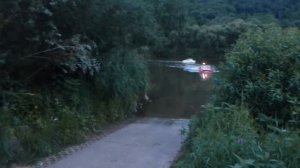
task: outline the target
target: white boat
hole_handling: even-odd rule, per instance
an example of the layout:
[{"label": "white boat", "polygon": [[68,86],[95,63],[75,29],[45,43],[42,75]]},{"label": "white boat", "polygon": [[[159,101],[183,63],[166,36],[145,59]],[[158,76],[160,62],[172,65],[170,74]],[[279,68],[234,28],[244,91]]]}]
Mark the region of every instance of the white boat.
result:
[{"label": "white boat", "polygon": [[190,58],[184,60],[182,60],[182,63],[187,64],[195,64],[196,62],[196,61]]},{"label": "white boat", "polygon": [[194,73],[199,72],[199,65],[195,64],[185,64],[183,68],[184,71],[190,72]]}]

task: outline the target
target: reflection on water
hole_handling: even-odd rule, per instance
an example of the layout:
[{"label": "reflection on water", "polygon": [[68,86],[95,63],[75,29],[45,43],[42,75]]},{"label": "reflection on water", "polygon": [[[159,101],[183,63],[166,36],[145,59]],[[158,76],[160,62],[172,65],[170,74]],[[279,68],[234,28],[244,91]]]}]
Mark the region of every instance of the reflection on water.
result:
[{"label": "reflection on water", "polygon": [[179,118],[189,118],[201,109],[201,105],[204,105],[207,101],[210,95],[212,88],[212,80],[202,80],[199,73],[199,69],[198,64],[194,64],[188,65],[183,64],[179,61],[175,62],[173,61],[171,62],[159,61],[157,62],[151,62],[149,66],[150,66],[152,88],[150,91],[149,95],[152,100],[152,102],[145,107],[144,111],[144,115],[148,117],[156,117]]}]

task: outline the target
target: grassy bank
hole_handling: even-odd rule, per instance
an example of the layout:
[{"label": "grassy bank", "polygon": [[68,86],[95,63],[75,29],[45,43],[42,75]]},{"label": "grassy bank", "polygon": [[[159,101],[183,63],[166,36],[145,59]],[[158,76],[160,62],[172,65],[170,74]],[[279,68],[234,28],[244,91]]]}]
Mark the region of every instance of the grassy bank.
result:
[{"label": "grassy bank", "polygon": [[187,152],[184,154],[183,159],[179,160],[176,166],[180,168],[222,167],[245,168],[258,167],[265,168],[269,167],[284,168],[282,167],[295,168],[300,166],[300,155],[299,151],[300,143],[299,111],[300,107],[299,98],[300,50],[299,46],[300,38],[300,31],[297,29],[283,29],[275,27],[264,29],[259,29],[255,31],[251,31],[243,35],[237,43],[231,52],[227,53],[225,62],[220,69],[221,74],[216,77],[216,87],[211,104],[206,106],[201,114],[198,114],[191,122],[186,143]]}]

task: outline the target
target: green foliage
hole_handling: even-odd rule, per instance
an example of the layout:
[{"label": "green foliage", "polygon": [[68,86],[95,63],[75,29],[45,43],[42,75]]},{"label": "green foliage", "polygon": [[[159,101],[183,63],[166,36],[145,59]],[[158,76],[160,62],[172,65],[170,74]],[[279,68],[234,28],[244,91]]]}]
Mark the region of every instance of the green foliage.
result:
[{"label": "green foliage", "polygon": [[133,51],[128,51],[124,49],[117,49],[109,53],[109,57],[104,62],[103,71],[96,80],[97,85],[96,87],[103,99],[104,99],[108,109],[108,116],[114,120],[122,119],[131,115],[136,109],[136,103],[138,100],[138,98],[144,96],[148,88],[148,71],[146,68],[145,61],[139,52],[135,50]]},{"label": "green foliage", "polygon": [[[165,32],[164,49],[160,48],[159,53],[165,56],[169,55],[176,56],[181,55],[185,58],[189,56],[199,59],[214,59],[215,55],[223,56],[224,52],[231,49],[231,47],[242,33],[254,27],[263,27],[267,24],[277,24],[283,26],[295,26],[299,25],[299,11],[300,3],[294,0],[289,0],[285,1],[281,0],[274,0],[276,1],[266,0],[262,1],[258,0],[191,0],[183,2],[181,1],[154,1],[158,9],[156,13],[156,17],[160,26]],[[172,13],[176,8],[176,14]],[[211,55],[211,51],[215,51],[215,53]],[[207,55],[209,55],[204,58],[203,55]],[[178,22],[174,21],[175,18]]]},{"label": "green foliage", "polygon": [[[220,18],[224,19],[224,17],[231,17],[235,15],[235,9],[233,5],[231,4],[229,0],[214,0],[210,1],[202,0],[190,0],[190,8],[189,12],[192,17],[194,18],[197,24],[202,25],[212,21],[213,20]],[[224,20],[221,22],[224,23]]]},{"label": "green foliage", "polygon": [[[106,48],[127,46],[132,48],[142,46],[153,45],[155,41],[156,35],[157,26],[156,21],[153,16],[153,10],[151,5],[142,0],[137,0],[133,1],[127,0],[114,0],[107,3],[107,9],[103,10],[103,13],[97,14],[95,19],[99,20],[94,32],[99,32],[102,41],[104,41],[104,47]],[[96,4],[95,13],[98,13],[100,7],[101,11],[102,6],[97,2]]]},{"label": "green foliage", "polygon": [[125,1],[117,0],[111,1],[89,0],[61,1],[57,0],[47,1],[40,0],[36,1],[31,0],[9,1],[0,1],[0,73],[1,77],[0,86],[0,104],[1,108],[0,115],[0,167],[15,162],[31,162],[37,158],[55,153],[65,146],[80,142],[88,135],[99,130],[105,124],[123,119],[132,115],[136,110],[138,98],[145,94],[148,86],[147,71],[143,58],[149,48],[154,45],[156,28],[152,7],[146,2],[142,0],[132,1]]},{"label": "green foliage", "polygon": [[216,76],[216,90],[212,101],[213,105],[208,105],[191,123],[187,140],[187,154],[177,163],[176,167],[192,168],[201,167],[221,167],[244,168],[286,167],[295,168],[299,166],[300,162],[300,154],[298,150],[300,144],[299,123],[299,74],[300,34],[299,30],[294,28],[285,29],[274,26],[267,28],[259,28],[248,32],[242,35],[232,50],[226,54],[226,62],[220,67],[221,74]]},{"label": "green foliage", "polygon": [[172,0],[174,1],[166,0],[154,0],[153,3],[155,7],[155,15],[158,22],[161,27],[166,35],[168,36],[168,34],[172,31],[177,31],[182,29],[188,21],[188,2],[183,0]]},{"label": "green foliage", "polygon": [[191,48],[200,49],[201,51],[210,50],[214,50],[215,52],[222,53],[232,45],[238,39],[239,35],[247,31],[248,30],[253,29],[259,27],[257,25],[249,21],[250,22],[240,19],[238,19],[233,21],[222,24],[217,24],[198,26],[197,24],[193,25],[187,26],[180,32],[172,31],[169,38],[171,45],[179,49],[187,49]]},{"label": "green foliage", "polygon": [[232,157],[233,153],[239,154],[247,154],[251,153],[250,145],[255,138],[255,133],[251,126],[252,126],[251,119],[250,121],[248,110],[243,108],[233,107],[235,106],[224,108],[218,108],[208,105],[205,110],[205,112],[193,119],[190,125],[189,135],[187,141],[190,152],[186,158],[184,162],[179,162],[178,167],[225,167],[230,164],[235,162],[235,158]]},{"label": "green foliage", "polygon": [[213,0],[209,1],[201,0],[190,0],[190,16],[192,16],[198,24],[202,25],[204,24],[208,24],[217,20],[222,23],[226,22],[233,18],[237,19],[238,18],[245,18],[257,15],[257,14],[266,15],[271,15],[282,23],[282,25],[295,25],[294,21],[299,20],[299,14],[297,17],[296,15],[299,10],[300,3],[296,0],[262,0],[264,1],[258,0]]},{"label": "green foliage", "polygon": [[[80,141],[89,133],[93,132],[105,123],[122,119],[129,116],[135,111],[138,98],[148,90],[148,80],[144,57],[154,53],[158,57],[180,55],[186,57],[190,54],[198,56],[200,51],[203,55],[207,53],[222,53],[230,48],[241,34],[250,29],[261,27],[266,23],[274,23],[285,26],[299,26],[299,3],[295,0],[282,1],[234,0],[132,0],[23,0],[0,0],[0,108],[0,165],[12,162],[26,161],[55,152],[64,146]],[[298,30],[284,31],[278,29],[265,32],[261,30],[244,36],[249,42],[241,40],[234,51],[240,52],[242,64],[245,57],[251,66],[247,67],[241,66],[227,71],[225,65],[223,70],[227,73],[222,79],[224,85],[219,87],[222,98],[230,103],[239,101],[243,92],[245,101],[255,105],[250,111],[257,115],[261,112],[285,119],[288,118],[288,125],[298,127],[299,123],[299,57],[299,34]],[[234,58],[228,66],[236,65]],[[242,52],[237,48],[245,49],[246,55]],[[255,72],[249,74],[247,68]],[[269,59],[272,63],[265,66]],[[236,84],[236,90],[230,88]],[[240,78],[235,81],[236,74]],[[253,60],[260,61],[257,65]],[[247,46],[253,49],[247,51]],[[246,86],[239,85],[237,81]],[[267,105],[262,107],[262,102]],[[249,75],[245,79],[243,75]]]},{"label": "green foliage", "polygon": [[299,20],[299,16],[292,15],[298,10],[300,4],[298,1],[294,0],[274,0],[276,1],[270,0],[266,0],[262,1],[258,0],[235,0],[233,1],[233,5],[235,8],[237,13],[240,14],[248,15],[252,15],[256,13],[271,14],[276,18],[283,22],[284,23],[289,25],[293,25],[294,24],[292,20]]},{"label": "green foliage", "polygon": [[28,1],[22,0],[20,1],[1,1],[0,7],[5,9],[1,10],[0,22],[3,23],[0,32],[0,43],[1,47],[0,51],[1,65],[0,63],[1,73],[11,80],[18,81],[22,81],[23,87],[29,88],[38,85],[47,85],[56,82],[56,80],[65,76],[82,74],[92,76],[100,70],[99,61],[94,58],[98,55],[97,50],[97,45],[86,36],[77,34],[72,34],[72,36],[65,38],[61,35],[64,33],[59,30],[57,25],[54,21],[52,7],[54,7],[56,1]]},{"label": "green foliage", "polygon": [[[56,153],[64,147],[76,143],[81,142],[84,138],[97,131],[106,123],[118,121],[127,117],[136,109],[136,105],[138,90],[135,95],[132,90],[126,91],[127,95],[122,99],[119,94],[117,97],[105,97],[106,101],[100,96],[101,92],[90,83],[83,80],[73,80],[67,80],[61,88],[56,88],[53,94],[46,90],[35,93],[23,92],[17,93],[5,94],[5,104],[1,107],[0,120],[1,131],[0,134],[0,145],[1,153],[0,165],[4,165],[13,162],[22,162],[29,163],[36,159],[47,155]],[[126,85],[131,88],[130,82]],[[133,88],[137,90],[142,88]],[[120,93],[125,92],[123,89]]]},{"label": "green foliage", "polygon": [[241,100],[246,103],[251,107],[251,112],[256,116],[261,113],[281,119],[286,121],[292,118],[292,114],[300,112],[294,110],[298,100],[300,92],[299,88],[300,60],[299,56],[300,52],[300,32],[296,29],[289,29],[283,30],[280,28],[269,28],[267,29],[260,29],[256,31],[251,31],[245,34],[237,43],[233,50],[226,55],[227,60],[220,69],[223,73],[219,78],[217,82],[219,83],[216,92],[218,92],[217,99],[218,102],[236,103],[237,101]]},{"label": "green foliage", "polygon": [[300,144],[299,132],[288,131],[272,132],[261,135],[257,134],[256,131],[253,120],[251,118],[249,110],[243,107],[231,106],[216,107],[209,104],[202,113],[191,121],[187,143],[187,154],[183,156],[183,159],[178,162],[175,167],[182,168],[196,168],[201,167],[208,168],[221,167],[244,168],[259,168],[276,167],[280,168],[284,167],[295,168],[300,164],[300,154],[298,150]]},{"label": "green foliage", "polygon": [[103,69],[104,73],[100,77],[101,82],[104,90],[109,91],[104,95],[107,97],[117,98],[117,97],[126,99],[132,93],[142,94],[146,92],[148,82],[147,71],[145,66],[145,62],[142,57],[140,57],[137,51],[129,51],[122,49],[118,49],[111,52],[109,59],[106,60]]},{"label": "green foliage", "polygon": [[[83,96],[79,92],[72,95],[72,100],[68,101],[58,94],[55,96],[51,96],[51,94],[43,92],[39,93],[33,93],[22,92],[9,95],[7,93],[5,104],[1,109],[0,118],[1,128],[0,139],[1,157],[0,164],[4,165],[11,162],[29,162],[39,157],[55,153],[63,147],[72,144],[77,143],[91,133],[99,129],[107,121],[104,114],[106,108],[98,105],[99,103],[95,101],[91,94]],[[90,90],[82,85],[78,85],[82,93],[86,93]],[[81,109],[77,108],[76,104],[80,105]]]}]

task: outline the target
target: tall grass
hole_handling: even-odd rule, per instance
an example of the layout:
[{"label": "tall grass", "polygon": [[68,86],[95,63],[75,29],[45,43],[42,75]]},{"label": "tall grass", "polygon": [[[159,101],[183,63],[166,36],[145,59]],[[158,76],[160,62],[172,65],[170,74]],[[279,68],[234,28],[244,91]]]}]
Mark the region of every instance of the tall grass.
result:
[{"label": "tall grass", "polygon": [[183,158],[174,166],[180,168],[212,168],[221,167],[244,168],[282,168],[286,167],[291,168],[297,168],[300,164],[300,151],[299,153],[300,142],[299,131],[292,131],[277,129],[281,132],[276,131],[259,134],[257,131],[256,126],[247,108],[234,106],[229,106],[220,108],[210,105],[205,108],[205,109],[203,114],[193,119],[190,126],[189,135],[186,142],[187,151]]}]

